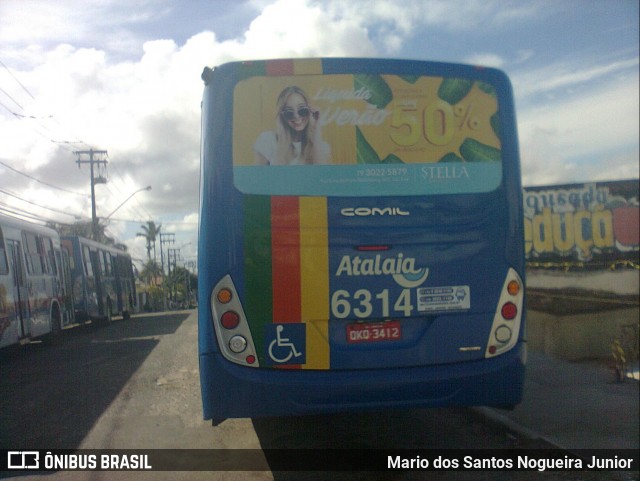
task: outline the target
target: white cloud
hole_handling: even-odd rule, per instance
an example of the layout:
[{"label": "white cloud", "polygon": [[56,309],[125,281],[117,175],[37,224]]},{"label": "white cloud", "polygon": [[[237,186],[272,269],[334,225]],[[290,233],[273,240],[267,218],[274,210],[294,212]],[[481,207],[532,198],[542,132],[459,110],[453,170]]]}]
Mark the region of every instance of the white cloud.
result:
[{"label": "white cloud", "polygon": [[[0,108],[0,158],[66,188],[88,192],[88,171],[76,168],[74,150],[94,147],[109,150],[111,184],[98,187],[99,212],[110,212],[134,190],[149,184],[154,188],[143,197],[148,214],[133,200],[117,212],[124,218],[145,219],[149,216],[182,219],[197,215],[201,83],[201,68],[233,60],[279,57],[325,56],[374,56],[399,52],[418,33],[432,40],[447,33],[477,35],[478,28],[497,29],[541,14],[542,4],[480,0],[405,0],[401,5],[395,0],[254,0],[242,6],[243,15],[253,7],[254,19],[234,28],[234,38],[210,31],[191,32],[180,39],[168,31],[163,37],[141,28],[150,20],[169,19],[168,12],[188,18],[189,11],[165,2],[136,2],[135,9],[119,0],[72,0],[54,3],[44,0],[0,0],[0,56],[35,97],[34,101],[0,67],[0,85],[24,107],[23,111],[4,96],[0,99],[21,113],[39,118],[19,120]],[[555,61],[552,65],[516,71],[511,75],[515,87],[525,179],[536,183],[600,175],[597,165],[607,165],[610,175],[625,175],[637,165],[638,99],[637,58],[605,62]],[[462,54],[467,62],[505,68],[514,65],[521,68],[540,61],[541,54],[532,48],[494,52],[490,46],[473,46],[474,55]],[[90,216],[90,206],[85,199],[45,189],[24,189],[24,197],[57,208]],[[16,175],[3,173],[3,183],[20,189],[33,184]],[[424,48],[436,52],[447,48],[425,43]],[[186,235],[190,224],[176,224],[175,228]],[[50,142],[80,140],[88,143],[67,145]],[[139,226],[127,226],[133,245],[141,241],[129,232]],[[114,225],[113,229],[124,233],[124,224]],[[597,88],[597,80],[604,80],[606,85]],[[586,168],[584,158],[594,159]]]},{"label": "white cloud", "polygon": [[[13,70],[36,99],[32,99],[11,80],[2,84],[14,84],[16,98],[23,103],[26,115],[51,116],[40,135],[11,116],[0,114],[0,129],[4,132],[16,132],[11,142],[1,142],[0,158],[6,158],[34,173],[53,162],[61,165],[56,178],[60,185],[67,185],[69,176],[64,172],[75,168],[73,150],[91,147],[108,150],[111,167],[120,166],[127,180],[111,177],[113,192],[97,188],[100,211],[109,212],[121,199],[137,188],[149,184],[155,187],[148,195],[153,212],[195,212],[197,208],[197,181],[199,157],[201,80],[200,74],[204,65],[215,65],[230,60],[269,57],[328,55],[367,55],[375,53],[366,30],[354,20],[344,17],[336,18],[311,2],[294,0],[279,0],[266,6],[248,27],[243,37],[220,42],[212,31],[194,34],[181,46],[169,38],[144,42],[138,61],[113,61],[105,51],[98,48],[78,48],[66,42],[44,51],[32,68],[24,66]],[[71,13],[68,9],[77,7],[77,19],[86,18],[88,10],[81,2],[57,9],[51,19]],[[50,141],[79,139],[86,143],[65,148]],[[75,176],[76,187],[86,189],[89,175]],[[50,38],[62,37],[62,30],[57,27],[46,30]],[[63,206],[63,195],[52,203]],[[13,8],[14,16],[24,15],[18,8]],[[123,23],[136,21],[121,15]],[[100,7],[105,9],[113,5],[108,3]],[[100,20],[98,26],[108,21]]]},{"label": "white cloud", "polygon": [[482,66],[489,67],[501,68],[505,62],[503,58],[496,54],[490,53],[478,53],[464,59],[465,63]]},{"label": "white cloud", "polygon": [[[120,165],[128,175],[126,180],[112,176],[110,186],[119,185],[120,194],[110,195],[100,186],[97,190],[102,213],[107,212],[138,187],[155,183],[161,206],[195,210],[197,202],[197,160],[199,153],[199,105],[202,89],[199,73],[206,63],[207,49],[200,48],[211,36],[194,36],[181,48],[170,41],[151,42],[145,45],[145,54],[138,63],[108,64],[104,52],[91,49],[76,49],[67,45],[59,46],[45,57],[42,64],[30,71],[19,72],[21,78],[36,98],[35,102],[28,99],[24,91],[20,100],[32,110],[36,108],[39,113],[54,113],[54,121],[47,122],[41,135],[35,135],[32,129],[27,128],[27,121],[18,122],[12,117],[0,118],[0,128],[5,132],[4,125],[19,132],[19,143],[1,142],[0,157],[10,159],[12,165],[25,167],[31,171],[57,160],[60,166],[57,185],[68,185],[69,176],[65,172],[75,169],[73,149],[78,149],[77,144],[65,150],[50,141],[56,136],[49,126],[59,124],[92,146],[109,150],[111,166]],[[171,184],[175,192],[190,192],[189,196],[177,195],[178,199],[162,198],[159,186],[167,183]],[[86,174],[82,180],[85,189],[89,178]],[[63,195],[52,203],[62,203]]]},{"label": "white cloud", "polygon": [[539,107],[531,107],[518,111],[520,144],[525,183],[538,183],[582,181],[592,178],[612,180],[620,178],[637,177],[638,155],[639,107],[638,80],[636,76],[600,84],[579,96],[556,100]]},{"label": "white cloud", "polygon": [[[119,236],[124,235],[126,226],[117,218],[147,219],[149,215],[160,218],[191,218],[197,215],[200,125],[200,101],[203,88],[200,73],[205,65],[216,65],[230,60],[271,57],[337,55],[370,55],[376,53],[365,28],[352,19],[334,17],[322,8],[306,1],[279,0],[268,4],[247,28],[244,36],[220,42],[212,31],[194,34],[181,45],[168,38],[141,43],[139,59],[115,60],[104,48],[119,42],[130,46],[135,44],[137,35],[120,35],[121,27],[101,40],[103,48],[82,48],[73,45],[85,43],[95,33],[76,26],[72,36],[63,33],[72,31],[70,22],[91,25],[97,30],[105,30],[106,18],[88,23],[88,11],[103,11],[112,7],[112,3],[85,5],[81,2],[59,6],[49,11],[47,6],[32,18],[34,25],[45,24],[48,18],[61,20],[57,25],[45,28],[41,36],[28,36],[17,40],[35,42],[30,49],[34,58],[12,64],[12,71],[24,84],[29,94],[11,79],[1,84],[13,86],[11,93],[24,108],[14,107],[24,115],[43,116],[44,121],[27,120],[19,121],[7,112],[0,112],[0,157],[38,177],[45,173],[52,184],[89,192],[88,170],[78,171],[73,151],[92,147],[109,151],[108,184],[96,186],[98,215],[103,216],[115,209],[130,193],[146,185],[153,185],[153,191],[138,195],[119,210],[112,220],[109,231]],[[25,189],[23,176],[3,176],[3,181],[22,193],[24,199],[90,218],[90,203],[75,196],[45,189]],[[20,26],[27,23],[26,13],[13,3],[12,17]],[[29,206],[43,216],[70,223],[72,218]],[[186,236],[195,234],[195,225],[190,221],[173,226]],[[59,144],[51,141],[80,140],[86,144]],[[120,16],[123,26],[137,20]],[[25,6],[36,9],[43,4],[33,1]],[[44,47],[44,41],[58,42],[52,47]],[[136,208],[143,199],[147,208],[143,210]],[[3,48],[3,58],[10,51]]]},{"label": "white cloud", "polygon": [[560,62],[546,65],[540,68],[518,72],[513,75],[513,82],[517,85],[518,95],[525,97],[540,93],[550,92],[557,89],[572,87],[600,79],[609,78],[613,75],[635,70],[637,75],[639,59],[635,57],[621,60],[594,62],[585,63],[578,60]]},{"label": "white cloud", "polygon": [[523,63],[534,57],[535,53],[536,52],[532,49],[521,49],[523,50],[518,50],[517,55],[517,57],[515,61],[516,64],[521,63]]},{"label": "white cloud", "polygon": [[366,29],[355,19],[344,16],[335,16],[308,0],[278,0],[264,8],[261,15],[253,21],[245,35],[241,53],[248,57],[265,58],[277,56],[327,56],[350,55],[372,55],[375,51],[367,35]]}]

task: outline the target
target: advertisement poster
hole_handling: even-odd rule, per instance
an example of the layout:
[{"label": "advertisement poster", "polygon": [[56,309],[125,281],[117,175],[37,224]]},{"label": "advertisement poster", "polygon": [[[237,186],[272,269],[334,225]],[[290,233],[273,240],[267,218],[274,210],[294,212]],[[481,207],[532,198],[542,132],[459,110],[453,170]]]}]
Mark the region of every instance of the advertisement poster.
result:
[{"label": "advertisement poster", "polygon": [[502,167],[498,101],[492,85],[472,80],[452,78],[364,74],[360,75],[319,75],[254,77],[239,81],[234,90],[233,136],[234,184],[245,193],[282,195],[397,195],[481,192],[494,190],[501,183]]}]

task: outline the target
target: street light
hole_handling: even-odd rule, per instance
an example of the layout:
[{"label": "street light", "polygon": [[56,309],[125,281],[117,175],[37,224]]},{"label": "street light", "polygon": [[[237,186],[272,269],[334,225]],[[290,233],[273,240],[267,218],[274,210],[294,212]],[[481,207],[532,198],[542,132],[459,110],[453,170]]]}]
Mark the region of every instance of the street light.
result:
[{"label": "street light", "polygon": [[140,192],[143,191],[148,191],[152,189],[151,185],[146,187],[142,188],[134,192],[115,208],[110,214],[103,218],[103,220],[107,220],[119,209],[129,200],[135,195]]}]

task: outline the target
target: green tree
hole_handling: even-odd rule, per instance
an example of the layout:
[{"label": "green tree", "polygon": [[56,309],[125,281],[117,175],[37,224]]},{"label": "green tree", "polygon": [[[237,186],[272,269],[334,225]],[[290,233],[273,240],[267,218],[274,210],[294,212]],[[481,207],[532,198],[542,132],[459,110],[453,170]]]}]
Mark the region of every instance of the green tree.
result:
[{"label": "green tree", "polygon": [[192,300],[195,296],[198,286],[198,281],[197,277],[184,267],[176,266],[171,272],[170,276],[167,277],[167,286],[169,289],[171,299],[178,303],[186,306],[190,305]]},{"label": "green tree", "polygon": [[147,221],[146,225],[141,225],[142,232],[137,233],[136,235],[145,238],[147,243],[147,248],[148,259],[151,260],[151,250],[153,247],[154,255],[154,262],[156,258],[156,248],[155,248],[157,237],[159,236],[161,229],[161,224],[156,226],[155,222],[151,221]]},{"label": "green tree", "polygon": [[156,279],[162,276],[162,270],[160,266],[156,261],[149,259],[144,265],[142,269],[139,273],[139,278],[148,284],[156,285]]},{"label": "green tree", "polygon": [[145,306],[145,310],[150,311],[160,311],[163,309],[164,299],[164,291],[161,287],[155,286],[149,286],[147,290],[148,297],[147,302]]}]

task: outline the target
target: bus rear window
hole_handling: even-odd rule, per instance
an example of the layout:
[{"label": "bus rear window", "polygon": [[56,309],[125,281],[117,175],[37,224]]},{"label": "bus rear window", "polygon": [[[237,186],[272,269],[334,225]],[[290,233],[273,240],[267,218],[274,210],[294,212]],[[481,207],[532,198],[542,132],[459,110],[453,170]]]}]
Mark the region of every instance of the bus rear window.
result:
[{"label": "bus rear window", "polygon": [[233,110],[233,150],[234,184],[242,193],[272,195],[356,196],[452,194],[486,192],[496,189],[502,181],[502,146],[500,138],[498,97],[493,86],[479,80],[422,76],[321,74],[290,76],[256,76],[239,81],[235,86]]}]

